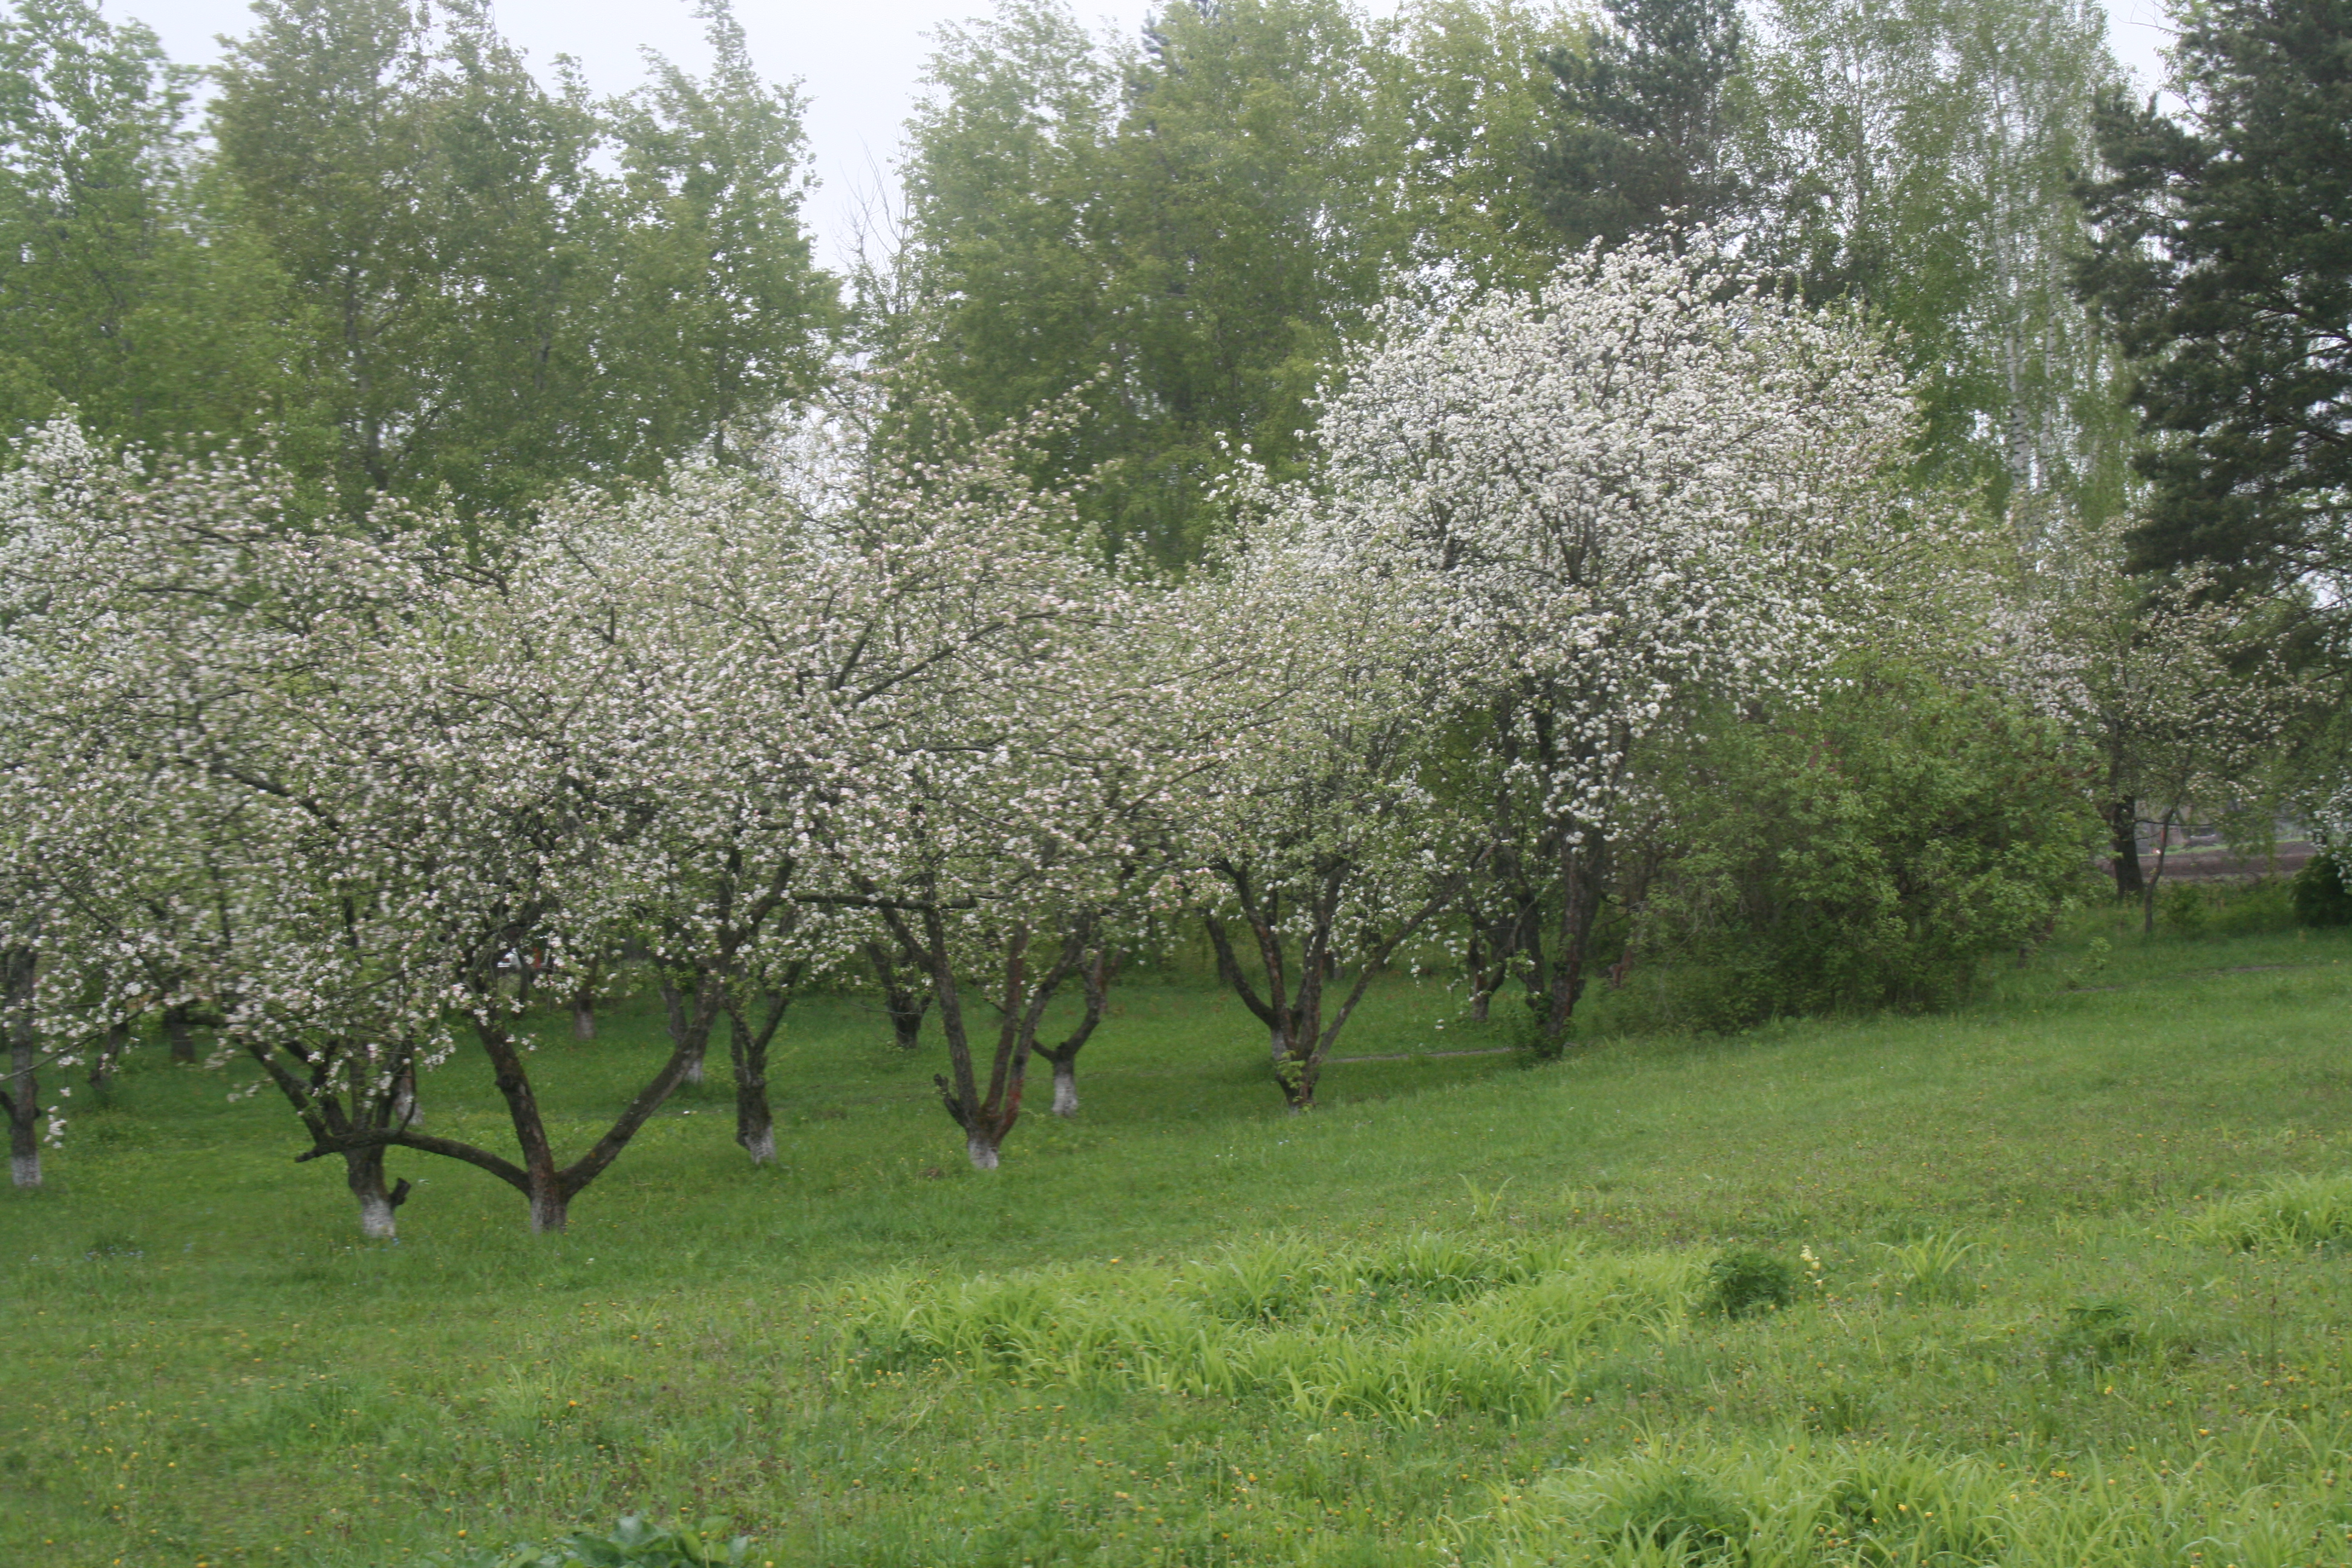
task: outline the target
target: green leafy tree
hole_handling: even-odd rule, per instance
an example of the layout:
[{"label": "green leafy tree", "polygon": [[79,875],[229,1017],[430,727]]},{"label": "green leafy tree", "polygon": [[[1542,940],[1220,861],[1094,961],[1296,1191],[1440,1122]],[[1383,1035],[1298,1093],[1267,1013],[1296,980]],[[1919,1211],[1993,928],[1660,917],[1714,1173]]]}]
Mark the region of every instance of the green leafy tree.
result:
[{"label": "green leafy tree", "polygon": [[613,106],[612,121],[625,171],[617,229],[618,291],[601,338],[604,357],[627,374],[604,376],[599,414],[617,462],[641,471],[707,440],[721,461],[738,460],[766,434],[775,411],[810,393],[823,374],[839,310],[837,284],[815,266],[801,213],[808,181],[802,100],[795,89],[764,81],[751,58],[741,29],[723,3],[709,0],[698,9],[715,59],[709,78],[697,79],[660,56],[652,56],[653,82]]},{"label": "green leafy tree", "polygon": [[2096,146],[2109,175],[2083,185],[2095,236],[2079,286],[2117,333],[2136,374],[2132,399],[2154,440],[2137,463],[2152,486],[2146,521],[2131,538],[2134,565],[2152,569],[2207,562],[2248,584],[2272,584],[2352,568],[2352,237],[2343,219],[2352,208],[2352,6],[2344,0],[2220,0],[2183,10],[2174,82],[2187,107],[2178,118],[2110,92],[2098,106]]},{"label": "green leafy tree", "polygon": [[[598,106],[572,78],[546,91],[474,0],[427,11],[395,0],[258,0],[257,30],[228,51],[212,121],[222,165],[249,221],[295,291],[309,374],[340,435],[333,485],[347,510],[362,512],[378,497],[447,494],[464,514],[512,510],[569,480],[647,473],[699,447],[733,456],[740,428],[812,384],[833,313],[832,288],[813,265],[800,221],[798,99],[758,81],[730,15],[715,4],[704,12],[719,58],[712,79],[699,82],[656,58],[655,84],[614,106]],[[601,173],[595,155],[606,138],[618,142],[622,175]]]},{"label": "green leafy tree", "polygon": [[1573,250],[1595,240],[1610,245],[1664,225],[1713,225],[1743,211],[1743,187],[1735,144],[1749,106],[1744,80],[1746,30],[1734,0],[1603,0],[1612,26],[1596,26],[1583,48],[1553,47],[1543,58],[1556,85],[1550,134],[1534,153],[1540,199],[1566,247]]},{"label": "green leafy tree", "polygon": [[2069,289],[2081,221],[2071,182],[2092,155],[2091,117],[2095,93],[2116,79],[2100,8],[2087,0],[1774,0],[1756,57],[1759,105],[1743,155],[1756,184],[1758,255],[1789,271],[1812,300],[1851,300],[1894,330],[1927,416],[1919,448],[1922,477],[1982,489],[1990,509],[2040,537],[2067,512],[2105,517],[2122,505],[2130,433],[2110,345]]},{"label": "green leafy tree", "polygon": [[1246,0],[1167,8],[1134,47],[1093,37],[1054,0],[1013,0],[988,20],[948,32],[930,68],[930,97],[913,121],[907,186],[908,245],[936,373],[979,419],[992,426],[1084,384],[1095,414],[1046,453],[1053,480],[1104,470],[1090,516],[1112,547],[1173,563],[1196,552],[1211,517],[1205,494],[1243,448],[1278,475],[1298,471],[1315,391],[1337,353],[1395,282],[1443,291],[1466,282],[1527,282],[1541,273],[1549,247],[1528,187],[1522,151],[1543,110],[1528,72],[1542,47],[1570,36],[1563,18],[1497,0],[1439,0],[1376,24],[1338,0]]},{"label": "green leafy tree", "polygon": [[152,33],[135,23],[112,26],[83,0],[25,0],[0,14],[0,437],[71,405],[94,433],[155,445],[180,439],[249,436],[268,427],[289,447],[300,447],[313,432],[300,382],[289,373],[287,294],[271,264],[237,222],[234,196],[208,175],[187,121],[196,72],[167,62]]}]

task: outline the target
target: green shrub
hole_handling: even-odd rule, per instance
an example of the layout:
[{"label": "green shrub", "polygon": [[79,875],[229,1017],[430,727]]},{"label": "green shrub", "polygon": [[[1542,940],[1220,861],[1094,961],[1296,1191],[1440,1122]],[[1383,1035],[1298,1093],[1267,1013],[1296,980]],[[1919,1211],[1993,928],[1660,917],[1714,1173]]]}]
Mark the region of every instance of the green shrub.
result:
[{"label": "green shrub", "polygon": [[2205,934],[2209,923],[2210,903],[2203,889],[2186,883],[2176,883],[2162,889],[2159,899],[2159,921],[2165,929],[2180,936],[2193,938]]},{"label": "green shrub", "polygon": [[1786,1308],[1794,1298],[1797,1269],[1791,1263],[1759,1250],[1741,1249],[1723,1254],[1709,1268],[1704,1309],[1736,1320],[1760,1310],[1776,1310]]},{"label": "green shrub", "polygon": [[2316,928],[2338,927],[2352,924],[2352,889],[2347,888],[2341,870],[2333,853],[2320,853],[2310,858],[2290,881],[2294,920],[2302,926]]},{"label": "green shrub", "polygon": [[1732,1030],[1777,1016],[1885,1007],[1916,1009],[1946,1005],[1964,993],[1984,958],[2037,941],[2082,880],[2097,825],[2087,804],[2088,766],[2081,752],[2043,718],[1990,690],[1954,690],[1920,673],[1884,663],[1856,670],[1811,711],[1762,718],[1727,716],[1709,741],[1664,779],[1684,832],[1684,848],[1651,889],[1644,911],[1644,943],[1684,969],[1667,1005],[1695,1027]]}]

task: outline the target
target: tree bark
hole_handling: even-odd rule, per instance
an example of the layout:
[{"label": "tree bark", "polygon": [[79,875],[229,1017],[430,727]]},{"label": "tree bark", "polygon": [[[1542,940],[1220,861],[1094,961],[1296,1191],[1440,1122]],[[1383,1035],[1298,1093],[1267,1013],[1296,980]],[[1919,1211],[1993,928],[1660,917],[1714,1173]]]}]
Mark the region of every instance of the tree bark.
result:
[{"label": "tree bark", "polygon": [[395,1211],[409,1194],[410,1184],[404,1180],[388,1191],[384,1179],[384,1148],[380,1145],[345,1152],[346,1181],[361,1210],[360,1229],[364,1237],[382,1240],[396,1239]]},{"label": "tree bark", "polygon": [[1038,1052],[1052,1065],[1054,1114],[1066,1119],[1074,1117],[1080,1107],[1074,1065],[1077,1056],[1098,1025],[1106,1008],[1108,990],[1116,974],[1119,955],[1097,942],[1091,961],[1081,963],[1078,972],[1085,996],[1085,1012],[1071,1034],[1055,1047],[1038,1047]]},{"label": "tree bark", "polygon": [[1545,1011],[1536,1047],[1538,1057],[1556,1059],[1565,1052],[1572,1016],[1586,984],[1585,969],[1591,937],[1604,893],[1605,847],[1597,842],[1589,847],[1564,838],[1559,848],[1560,872],[1559,918],[1545,988]]},{"label": "tree bark", "polygon": [[919,984],[909,984],[893,961],[885,944],[876,942],[865,946],[881,988],[885,1011],[892,1025],[895,1041],[900,1050],[912,1051],[919,1047],[921,1024],[932,1003],[929,989]]},{"label": "tree bark", "polygon": [[769,994],[757,1027],[750,1026],[740,999],[730,992],[726,1004],[730,1027],[730,1045],[736,1092],[737,1141],[756,1165],[773,1163],[775,1156],[773,1117],[767,1087],[766,1067],[769,1049],[782,1022],[805,966],[796,963],[787,973],[781,987]]},{"label": "tree bark", "polygon": [[344,1160],[346,1183],[359,1208],[362,1236],[374,1239],[395,1238],[394,1213],[411,1191],[405,1179],[387,1191],[384,1168],[386,1144],[375,1136],[408,1127],[414,1121],[415,1065],[407,1047],[395,1048],[383,1060],[353,1048],[349,1041],[332,1041],[314,1047],[299,1038],[278,1041],[276,1049],[248,1040],[247,1050],[272,1079],[311,1135],[314,1154],[338,1151]]},{"label": "tree bark", "polygon": [[977,1170],[997,1169],[1002,1143],[1019,1119],[1027,1066],[1042,1016],[1061,985],[1086,955],[1094,926],[1091,917],[1074,918],[1052,963],[1032,981],[1029,963],[1032,932],[1020,924],[1004,933],[999,953],[1003,989],[995,1005],[1001,1016],[985,1091],[981,1086],[954,968],[955,953],[939,908],[921,909],[919,933],[899,910],[885,910],[884,915],[906,959],[928,971],[950,1057],[950,1075],[935,1075],[935,1082],[949,1115],[966,1133],[968,1155]]},{"label": "tree bark", "polygon": [[2142,895],[2145,886],[2137,842],[2137,801],[2127,796],[2111,802],[2106,814],[2111,836],[2112,868],[2118,900]]},{"label": "tree bark", "polygon": [[570,1005],[575,1039],[583,1042],[594,1040],[597,1034],[597,1016],[596,1007],[603,964],[594,961],[577,977],[570,995]]},{"label": "tree bark", "polygon": [[674,1044],[688,1051],[683,1082],[698,1086],[704,1079],[704,1066],[708,1039],[707,1028],[698,1032],[692,1028],[688,996],[667,970],[657,970],[657,982],[665,1005],[667,1026]]},{"label": "tree bark", "polygon": [[163,1009],[161,1016],[163,1031],[168,1046],[170,1060],[176,1064],[188,1065],[196,1061],[197,1054],[193,1009],[188,1004],[176,1004]]},{"label": "tree bark", "polygon": [[0,1110],[5,1110],[9,1127],[12,1184],[19,1189],[38,1189],[43,1184],[39,1142],[38,1039],[30,1014],[37,967],[36,955],[26,948],[11,948],[0,956],[0,976],[5,976],[6,1014],[5,1022],[11,1055],[9,1087],[0,1097]]},{"label": "tree bark", "polygon": [[2168,853],[2169,837],[2178,811],[2177,807],[2166,811],[2158,823],[2158,839],[2154,873],[2147,878],[2141,894],[2144,938],[2154,934],[2158,890],[2164,872]]},{"label": "tree bark", "polygon": [[132,1039],[131,1030],[128,1024],[119,1023],[109,1027],[97,1049],[91,1057],[88,1076],[89,1085],[94,1089],[104,1089],[112,1079],[122,1057],[130,1048]]},{"label": "tree bark", "polygon": [[1349,867],[1328,868],[1315,890],[1293,986],[1282,939],[1280,909],[1241,868],[1227,864],[1213,868],[1229,884],[1254,938],[1265,990],[1261,994],[1243,967],[1223,921],[1212,910],[1203,917],[1223,977],[1248,1009],[1268,1027],[1276,1079],[1292,1112],[1313,1110],[1323,1061],[1376,976],[1403,943],[1460,897],[1465,880],[1460,874],[1445,879],[1416,911],[1364,954],[1355,985],[1327,1022],[1325,1012],[1325,978],[1337,974],[1335,928]]}]

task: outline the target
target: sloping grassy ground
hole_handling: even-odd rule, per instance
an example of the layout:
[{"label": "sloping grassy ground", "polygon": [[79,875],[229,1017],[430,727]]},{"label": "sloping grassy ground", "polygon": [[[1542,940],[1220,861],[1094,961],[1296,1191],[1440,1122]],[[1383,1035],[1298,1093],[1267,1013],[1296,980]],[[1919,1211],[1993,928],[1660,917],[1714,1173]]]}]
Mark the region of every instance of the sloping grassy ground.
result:
[{"label": "sloping grassy ground", "polygon": [[[928,1087],[937,1048],[900,1058],[881,1018],[849,997],[809,1005],[778,1068],[782,1168],[744,1165],[719,1085],[678,1101],[574,1207],[569,1236],[534,1242],[516,1196],[469,1169],[395,1153],[394,1173],[421,1178],[395,1247],[364,1247],[331,1162],[299,1166],[284,1109],[145,1052],[77,1123],[44,1194],[0,1194],[0,1564],[384,1564],[554,1533],[635,1510],[733,1519],[764,1563],[856,1565],[1670,1563],[2280,1564],[2352,1562],[2352,1258],[2338,1254],[2352,1211],[2352,942],[2338,935],[2162,938],[2147,945],[2102,913],[1947,1017],[1790,1024],[1725,1040],[1645,1036],[1643,985],[1595,1000],[1591,1045],[1555,1066],[1475,1056],[1337,1066],[1315,1117],[1284,1118],[1247,1016],[1197,981],[1129,984],[1081,1065],[1082,1120],[1024,1119],[993,1177],[971,1173]],[[626,1006],[584,1047],[548,1032],[541,1093],[579,1140],[654,1061],[650,1013]],[[1505,1026],[1467,1026],[1440,986],[1390,983],[1342,1049],[1366,1055],[1503,1044]],[[1795,1300],[1734,1320],[1709,1312],[1709,1265],[1734,1247],[1785,1260]],[[500,1121],[486,1074],[463,1060],[427,1083],[431,1125],[491,1138]]]}]

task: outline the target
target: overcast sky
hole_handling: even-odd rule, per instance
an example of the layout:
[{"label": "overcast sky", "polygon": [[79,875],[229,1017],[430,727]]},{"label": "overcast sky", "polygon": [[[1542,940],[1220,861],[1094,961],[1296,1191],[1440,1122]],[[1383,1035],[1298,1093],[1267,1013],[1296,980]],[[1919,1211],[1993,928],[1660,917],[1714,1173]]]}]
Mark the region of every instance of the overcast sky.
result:
[{"label": "overcast sky", "polygon": [[[988,0],[736,0],[756,62],[774,79],[800,80],[809,100],[808,127],[820,185],[811,213],[828,257],[846,242],[857,208],[885,184],[934,31],[939,26],[989,10]],[[602,91],[622,91],[640,79],[639,49],[650,47],[694,67],[707,59],[690,0],[496,0],[498,24],[539,65],[564,53],[579,58],[592,87]],[[247,30],[247,0],[104,0],[110,15],[135,16],[154,27],[174,59],[205,65],[218,57],[217,35]],[[2164,43],[2162,0],[2106,0],[2115,52],[2148,84],[2155,79],[2157,47]],[[1133,29],[1152,7],[1148,0],[1076,0],[1077,10],[1119,30]]]}]

